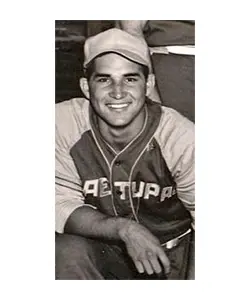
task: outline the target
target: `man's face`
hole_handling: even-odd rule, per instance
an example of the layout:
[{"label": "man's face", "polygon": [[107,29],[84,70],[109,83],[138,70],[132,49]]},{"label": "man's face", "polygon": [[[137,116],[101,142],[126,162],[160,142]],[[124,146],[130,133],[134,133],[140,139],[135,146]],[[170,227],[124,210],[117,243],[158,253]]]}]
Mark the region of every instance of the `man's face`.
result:
[{"label": "man's face", "polygon": [[98,116],[107,124],[112,127],[125,127],[129,125],[137,119],[142,119],[144,103],[145,103],[146,84],[146,80],[141,66],[117,54],[109,53],[94,60],[94,70],[88,82],[89,86],[90,100],[93,107]]}]

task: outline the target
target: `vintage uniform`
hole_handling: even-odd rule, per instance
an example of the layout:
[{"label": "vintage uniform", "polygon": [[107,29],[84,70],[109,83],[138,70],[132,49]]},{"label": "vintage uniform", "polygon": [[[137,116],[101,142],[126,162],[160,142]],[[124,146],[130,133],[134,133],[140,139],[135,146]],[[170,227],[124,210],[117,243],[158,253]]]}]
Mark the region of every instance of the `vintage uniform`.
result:
[{"label": "vintage uniform", "polygon": [[145,226],[164,243],[186,232],[194,220],[194,124],[171,108],[164,107],[159,104],[147,99],[146,104],[146,119],[142,130],[119,154],[101,137],[97,128],[96,117],[87,99],[79,98],[56,104],[56,229],[57,233],[63,233],[65,224],[71,213],[77,208],[84,205],[90,205],[104,213],[110,216],[120,216],[133,219]]}]

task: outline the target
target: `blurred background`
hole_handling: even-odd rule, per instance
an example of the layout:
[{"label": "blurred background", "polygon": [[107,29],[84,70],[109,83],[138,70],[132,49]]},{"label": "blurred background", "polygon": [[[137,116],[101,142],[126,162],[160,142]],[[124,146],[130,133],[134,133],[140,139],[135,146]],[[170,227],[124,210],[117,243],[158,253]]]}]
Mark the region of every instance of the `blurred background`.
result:
[{"label": "blurred background", "polygon": [[56,93],[55,98],[56,103],[75,97],[81,97],[82,93],[79,86],[79,80],[83,73],[82,69],[83,57],[83,45],[86,38],[93,35],[110,28],[114,27],[114,21],[105,20],[87,20],[83,21],[73,20],[68,21],[62,20],[55,20],[55,62],[56,76],[55,80],[56,86]]}]

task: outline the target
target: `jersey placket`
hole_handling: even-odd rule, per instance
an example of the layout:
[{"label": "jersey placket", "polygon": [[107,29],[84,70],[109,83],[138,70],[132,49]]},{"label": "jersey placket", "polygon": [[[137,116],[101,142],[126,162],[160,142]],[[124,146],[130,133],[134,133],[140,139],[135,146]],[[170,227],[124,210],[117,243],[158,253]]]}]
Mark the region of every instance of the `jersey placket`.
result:
[{"label": "jersey placket", "polygon": [[133,170],[136,164],[143,154],[143,153],[151,139],[159,123],[160,116],[160,112],[158,109],[154,114],[150,114],[146,106],[146,118],[142,129],[138,134],[123,150],[118,153],[105,141],[103,139],[97,129],[95,119],[92,117],[92,132],[97,146],[108,166],[110,174],[109,179],[111,193],[111,197],[113,209],[116,216],[125,216],[131,215],[137,220],[136,212],[138,199],[137,198],[133,200],[132,182]]}]

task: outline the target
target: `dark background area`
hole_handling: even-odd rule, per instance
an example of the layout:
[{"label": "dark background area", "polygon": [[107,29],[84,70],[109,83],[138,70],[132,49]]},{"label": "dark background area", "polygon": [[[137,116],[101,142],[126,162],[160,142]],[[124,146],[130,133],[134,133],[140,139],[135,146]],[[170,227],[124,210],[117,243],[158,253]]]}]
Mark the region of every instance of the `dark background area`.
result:
[{"label": "dark background area", "polygon": [[83,75],[83,46],[87,37],[94,35],[104,30],[114,27],[114,21],[104,20],[89,20],[84,21],[78,20],[71,21],[63,20],[55,20],[55,68],[56,72],[55,77],[55,89],[56,93],[55,98],[56,103],[75,97],[81,97],[82,93],[79,86],[79,80]]}]

